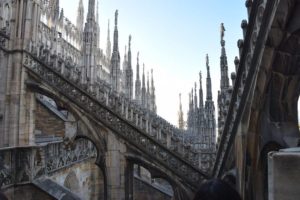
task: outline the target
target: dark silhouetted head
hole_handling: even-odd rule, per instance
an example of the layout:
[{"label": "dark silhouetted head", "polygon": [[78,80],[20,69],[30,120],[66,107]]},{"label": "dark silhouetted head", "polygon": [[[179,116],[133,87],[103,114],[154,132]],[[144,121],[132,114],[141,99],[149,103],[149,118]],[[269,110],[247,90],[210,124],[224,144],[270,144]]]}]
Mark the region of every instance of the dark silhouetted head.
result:
[{"label": "dark silhouetted head", "polygon": [[230,185],[225,182],[221,180],[215,179],[211,180],[210,180],[202,184],[198,190],[194,198],[194,200],[241,200],[241,198],[237,191],[233,189]]},{"label": "dark silhouetted head", "polygon": [[0,200],[8,200],[8,199],[0,190]]}]

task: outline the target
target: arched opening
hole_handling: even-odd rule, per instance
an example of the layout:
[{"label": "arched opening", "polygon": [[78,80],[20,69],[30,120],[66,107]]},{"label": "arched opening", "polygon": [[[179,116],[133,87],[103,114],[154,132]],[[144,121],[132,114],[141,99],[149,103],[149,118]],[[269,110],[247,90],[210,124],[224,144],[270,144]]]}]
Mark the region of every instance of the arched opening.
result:
[{"label": "arched opening", "polygon": [[66,102],[63,102],[54,94],[43,93],[44,95],[36,93],[35,122],[35,142],[49,146],[49,153],[50,159],[54,161],[53,163],[58,163],[58,167],[54,166],[48,167],[50,174],[49,178],[60,185],[65,187],[82,199],[107,199],[107,188],[106,181],[104,152],[105,150],[105,142],[98,130],[96,131],[96,127],[86,118],[81,117],[80,112],[70,104]]},{"label": "arched opening", "polygon": [[61,150],[58,151],[60,155],[54,155],[61,164],[58,169],[54,169],[49,173],[48,177],[58,184],[63,186],[82,199],[93,200],[101,200],[105,199],[105,175],[102,171],[100,167],[96,163],[96,147],[88,139],[80,138],[75,140],[73,148]]}]

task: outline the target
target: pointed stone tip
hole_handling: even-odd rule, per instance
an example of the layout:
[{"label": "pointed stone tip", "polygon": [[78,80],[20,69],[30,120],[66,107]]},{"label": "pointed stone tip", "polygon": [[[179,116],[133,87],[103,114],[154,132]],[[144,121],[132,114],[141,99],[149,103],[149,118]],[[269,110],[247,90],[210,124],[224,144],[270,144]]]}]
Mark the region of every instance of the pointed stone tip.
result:
[{"label": "pointed stone tip", "polygon": [[209,57],[207,53],[206,55],[206,65],[208,68],[209,64]]},{"label": "pointed stone tip", "polygon": [[128,46],[130,50],[131,45],[131,41],[132,37],[133,36],[129,35],[129,39]]},{"label": "pointed stone tip", "polygon": [[118,10],[116,10],[115,13],[115,26],[117,26],[118,18]]}]

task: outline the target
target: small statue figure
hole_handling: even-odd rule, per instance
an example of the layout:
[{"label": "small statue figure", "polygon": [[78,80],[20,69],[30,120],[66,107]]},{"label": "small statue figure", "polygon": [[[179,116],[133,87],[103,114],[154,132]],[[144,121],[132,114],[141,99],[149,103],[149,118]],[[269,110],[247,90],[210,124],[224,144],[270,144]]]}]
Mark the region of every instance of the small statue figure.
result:
[{"label": "small statue figure", "polygon": [[224,36],[225,32],[225,28],[223,23],[221,23],[220,31],[221,35],[221,41],[223,41]]}]

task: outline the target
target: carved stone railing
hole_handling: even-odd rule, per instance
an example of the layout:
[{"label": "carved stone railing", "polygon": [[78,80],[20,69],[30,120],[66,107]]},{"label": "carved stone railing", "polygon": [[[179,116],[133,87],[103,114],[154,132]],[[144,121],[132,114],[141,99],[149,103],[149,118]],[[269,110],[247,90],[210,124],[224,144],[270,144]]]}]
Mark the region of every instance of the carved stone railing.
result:
[{"label": "carved stone railing", "polygon": [[[103,85],[93,86],[89,86],[79,83],[62,73],[54,66],[48,66],[32,55],[24,52],[23,65],[27,68],[30,75],[42,81],[67,98],[76,105],[83,109],[89,116],[101,122],[119,136],[125,139],[126,142],[134,146],[156,161],[161,164],[191,185],[197,187],[200,181],[208,177],[206,174],[200,171],[197,165],[197,154],[190,150],[188,146],[181,147],[179,141],[176,136],[177,133],[173,130],[173,127],[169,125],[164,121],[153,114],[144,110],[135,110],[137,106],[111,91],[104,91]],[[183,150],[180,152],[170,148],[178,145]],[[161,125],[158,123],[166,123]],[[142,115],[138,115],[142,112]],[[172,140],[172,135],[174,136]]]},{"label": "carved stone railing", "polygon": [[258,69],[260,60],[264,49],[263,45],[265,44],[267,37],[267,32],[270,28],[272,21],[271,20],[274,8],[278,4],[278,0],[262,0],[260,1],[253,1],[250,14],[248,27],[246,32],[244,41],[239,40],[238,45],[240,49],[240,60],[237,69],[237,73],[226,118],[219,146],[213,171],[213,176],[217,177],[222,175],[225,163],[228,157],[230,150],[233,146],[233,142],[237,132],[237,130],[243,114],[250,91],[251,92]]},{"label": "carved stone railing", "polygon": [[79,163],[91,158],[96,158],[97,153],[95,148],[93,144],[89,141],[84,139],[80,139],[75,142],[73,149],[67,149],[63,142],[52,143],[42,146],[21,147],[13,148],[4,148],[0,149],[0,187],[8,187],[14,184],[25,183],[29,183],[33,180],[45,175],[51,176],[51,173],[55,172],[62,169],[66,168],[76,163]]}]

